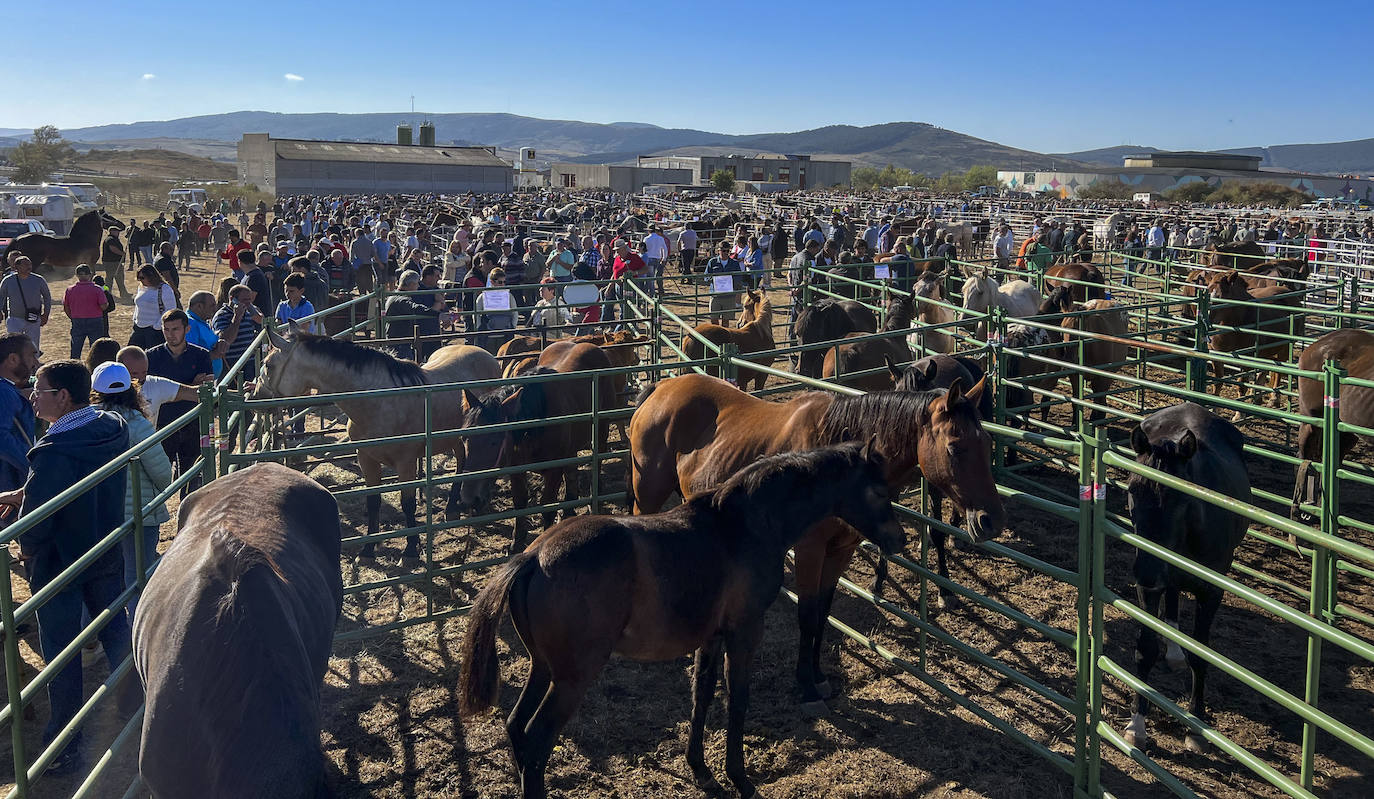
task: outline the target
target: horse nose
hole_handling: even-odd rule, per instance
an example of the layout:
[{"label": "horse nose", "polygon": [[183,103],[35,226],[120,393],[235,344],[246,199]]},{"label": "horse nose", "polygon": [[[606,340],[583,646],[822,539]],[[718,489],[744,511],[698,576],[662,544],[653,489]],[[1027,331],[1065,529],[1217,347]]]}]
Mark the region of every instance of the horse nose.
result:
[{"label": "horse nose", "polygon": [[968,532],[975,542],[997,538],[1001,531],[996,515],[985,511],[976,511],[971,515]]}]

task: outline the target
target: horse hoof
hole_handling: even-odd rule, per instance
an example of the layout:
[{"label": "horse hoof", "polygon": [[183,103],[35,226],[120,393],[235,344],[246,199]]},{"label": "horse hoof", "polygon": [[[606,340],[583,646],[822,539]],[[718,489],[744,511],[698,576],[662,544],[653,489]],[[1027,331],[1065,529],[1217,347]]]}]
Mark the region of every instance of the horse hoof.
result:
[{"label": "horse hoof", "polygon": [[1177,671],[1184,669],[1187,665],[1187,659],[1181,649],[1174,651],[1175,647],[1166,653],[1165,661],[1170,670]]},{"label": "horse hoof", "polygon": [[400,565],[405,568],[415,568],[421,565],[421,560],[418,555],[410,554],[409,555],[403,554],[400,560]]},{"label": "horse hoof", "polygon": [[1148,750],[1149,742],[1148,735],[1140,734],[1128,730],[1124,733],[1123,737],[1128,746],[1139,750],[1143,752]]},{"label": "horse hoof", "polygon": [[822,699],[828,699],[833,697],[834,695],[833,689],[828,679],[817,683],[815,687],[817,692]]},{"label": "horse hoof", "polygon": [[1245,417],[1244,412],[1238,410],[1233,413],[1231,420],[1234,423],[1242,422]]},{"label": "horse hoof", "polygon": [[1190,752],[1197,754],[1206,754],[1209,748],[1207,742],[1202,736],[1194,734],[1189,734],[1185,736],[1185,748]]},{"label": "horse hoof", "polygon": [[959,598],[952,594],[947,595],[942,593],[938,596],[937,603],[937,607],[943,611],[954,611],[960,609],[962,604]]},{"label": "horse hoof", "polygon": [[827,704],[822,700],[814,700],[816,701],[804,702],[800,705],[803,716],[810,718],[820,718],[828,715],[829,710]]}]

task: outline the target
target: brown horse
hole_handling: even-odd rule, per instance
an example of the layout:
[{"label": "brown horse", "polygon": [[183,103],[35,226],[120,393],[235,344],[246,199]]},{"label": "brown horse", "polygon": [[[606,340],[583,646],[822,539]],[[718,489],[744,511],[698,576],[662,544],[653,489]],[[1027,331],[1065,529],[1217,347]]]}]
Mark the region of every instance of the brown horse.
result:
[{"label": "brown horse", "polygon": [[[1124,339],[1128,333],[1127,318],[1119,303],[1112,300],[1096,299],[1072,306],[1074,311],[1089,311],[1093,313],[1065,316],[1060,326],[1071,331],[1078,331]],[[1082,338],[1071,333],[1065,333],[1063,337],[1066,344],[1063,357],[1071,362],[1078,362],[1078,341],[1082,341],[1082,365],[1100,371],[1118,372],[1129,356],[1129,345],[1120,341],[1111,341],[1087,337]],[[1114,381],[1106,375],[1088,374],[1084,379],[1093,395],[1108,391]],[[1104,411],[1093,409],[1088,416],[1092,420],[1098,420],[1106,416]],[[1081,399],[1078,380],[1070,380],[1075,398]],[[1099,397],[1091,401],[1105,405],[1105,397]]]},{"label": "brown horse", "polygon": [[[359,392],[374,389],[495,379],[500,377],[500,369],[494,358],[482,348],[465,345],[451,345],[440,348],[421,366],[355,343],[308,334],[298,329],[293,321],[289,340],[268,329],[275,350],[264,361],[259,379],[250,394],[253,399],[302,396],[313,390],[323,393]],[[348,440],[357,442],[425,432],[425,395],[414,393],[397,396],[343,400],[336,403],[348,415]],[[366,485],[380,486],[382,466],[393,468],[401,482],[414,481],[426,449],[424,440],[358,448],[358,464]],[[432,433],[458,429],[463,423],[459,399],[449,392],[435,393],[431,400]],[[366,498],[369,536],[379,534],[381,494],[369,494]],[[413,488],[400,491],[401,505],[408,529],[416,527],[416,494]],[[462,462],[461,438],[455,436],[432,441],[431,454],[451,453]],[[408,535],[402,558],[408,562],[419,558],[419,535]],[[375,542],[368,542],[358,555],[366,560],[375,556]]]},{"label": "brown horse", "polygon": [[[592,410],[592,376],[584,378],[504,387],[482,398],[464,389],[462,402],[463,426],[471,428],[587,413]],[[464,472],[484,471],[506,466],[567,459],[592,446],[592,423],[586,420],[507,431],[474,434],[465,438]],[[605,352],[591,343],[578,343],[552,353],[545,351],[529,375],[578,372],[609,369],[611,365]],[[495,480],[494,476],[457,482],[451,489],[445,516],[456,520],[461,510],[477,516],[489,506]],[[544,506],[555,502],[560,485],[565,486],[565,501],[573,501],[579,494],[579,465],[571,464],[540,469],[543,485],[540,502]],[[510,475],[513,508],[519,510],[529,505],[528,473],[516,472]],[[596,378],[598,408],[608,410],[618,407],[614,383],[608,375]],[[520,552],[525,546],[527,521],[525,516],[516,516],[512,552]],[[597,452],[606,453],[607,421],[597,425]],[[555,512],[543,512],[543,529],[553,526]]]},{"label": "brown horse", "polygon": [[686,759],[698,782],[719,792],[704,756],[704,725],[714,695],[721,649],[725,651],[728,698],[725,771],[742,797],[758,796],[744,768],[743,725],[747,710],[752,659],[762,637],[764,614],[782,588],[784,555],[824,518],[838,518],[889,555],[901,551],[905,535],[892,510],[883,461],[869,443],[777,455],[747,465],[716,489],[665,513],[632,517],[586,516],[565,520],[542,536],[487,583],[474,602],[463,644],[460,701],[464,718],[483,712],[494,704],[500,679],[495,636],[506,605],[531,661],[528,679],[505,725],[525,799],[545,797],[544,770],[557,737],[612,654],[645,661],[670,660],[695,650],[693,703]]},{"label": "brown horse", "polygon": [[1208,264],[1214,267],[1235,270],[1243,272],[1250,270],[1268,257],[1263,247],[1256,242],[1246,241],[1242,242],[1230,242],[1218,245],[1211,245],[1207,249],[1209,255]]},{"label": "brown horse", "polygon": [[335,500],[322,486],[282,464],[262,463],[229,474],[192,493],[180,504],[177,535],[144,589],[133,626],[133,657],[147,697],[139,762],[140,776],[154,796],[242,797],[259,796],[310,798],[329,795],[320,743],[320,687],[327,667],[342,599],[339,511]]},{"label": "brown horse", "polygon": [[[695,333],[718,346],[728,343],[734,344],[741,355],[752,353],[766,353],[749,360],[771,367],[776,358],[771,353],[775,346],[772,328],[773,310],[771,302],[765,294],[751,290],[745,293],[738,328],[730,328],[709,323],[697,325],[694,329]],[[740,366],[737,371],[739,385],[748,390],[749,383],[753,380],[755,390],[762,390],[767,379],[767,373]],[[705,354],[704,344],[695,336],[685,332],[682,338],[682,349],[689,360],[701,360]]]},{"label": "brown horse", "polygon": [[1081,303],[1091,300],[1100,299],[1104,297],[1105,277],[1097,267],[1089,263],[1076,262],[1055,265],[1046,270],[1044,283],[1049,287],[1067,286],[1071,288],[1074,302]]},{"label": "brown horse", "polygon": [[[799,346],[842,339],[851,332],[876,332],[878,328],[877,317],[866,305],[854,300],[836,300],[827,298],[800,310],[793,324],[793,334]],[[797,372],[807,377],[819,378],[823,367],[824,349],[818,348],[800,352]]]},{"label": "brown horse", "polygon": [[84,213],[74,221],[69,237],[61,237],[35,233],[29,233],[16,237],[5,252],[21,252],[29,256],[35,271],[41,271],[45,268],[74,268],[80,264],[95,265],[100,262],[102,230],[107,228],[124,229],[126,225],[108,214],[102,208]]},{"label": "brown horse", "polygon": [[[1272,360],[1279,364],[1291,361],[1292,342],[1286,335],[1302,336],[1304,329],[1304,316],[1301,297],[1285,287],[1274,286],[1250,289],[1241,275],[1235,269],[1224,273],[1208,275],[1205,288],[1213,299],[1224,301],[1212,304],[1209,317],[1213,325],[1224,325],[1237,329],[1217,331],[1209,339],[1210,350],[1229,353],[1244,350],[1241,354],[1247,357]],[[1278,407],[1280,399],[1278,389],[1279,373],[1271,370],[1269,384],[1273,406]],[[1221,380],[1225,372],[1225,363],[1212,361],[1218,397],[1222,391]],[[1266,304],[1258,306],[1229,304],[1226,300]]]},{"label": "brown horse", "polygon": [[[1352,377],[1368,380],[1374,379],[1374,333],[1367,330],[1349,328],[1332,331],[1320,337],[1303,351],[1298,361],[1298,367],[1306,371],[1320,371],[1327,360],[1333,360]],[[1311,462],[1322,460],[1323,429],[1308,423],[1300,425],[1298,436],[1298,455],[1303,461],[1299,464],[1294,496],[1293,515],[1299,518],[1298,499],[1301,495],[1306,503],[1315,504],[1319,499],[1316,474],[1310,470]],[[1374,427],[1374,389],[1342,385],[1339,400],[1339,417],[1341,422],[1364,427]],[[1322,417],[1324,402],[1322,382],[1304,377],[1298,379],[1298,401],[1300,414],[1311,417]],[[1371,438],[1343,431],[1338,445],[1339,459],[1343,461],[1360,441],[1371,443]]]},{"label": "brown horse", "polygon": [[[675,491],[688,499],[713,488],[759,457],[876,435],[876,448],[886,457],[888,485],[896,493],[920,472],[966,514],[970,536],[977,540],[997,536],[1005,525],[1005,513],[990,472],[990,441],[976,411],[985,384],[981,382],[966,394],[961,382],[944,392],[878,392],[856,397],[839,397],[827,392],[808,392],[782,404],[758,399],[710,376],[691,374],[653,384],[642,392],[630,426],[630,501],[634,513],[656,513]],[[859,543],[859,537],[844,524],[828,521],[813,528],[794,548],[800,634],[797,674],[802,700],[811,711],[823,711],[829,685],[819,665],[822,633],[838,581]]]},{"label": "brown horse", "polygon": [[943,269],[932,268],[922,273],[912,286],[912,296],[917,308],[917,321],[920,326],[939,325],[945,326],[910,334],[907,339],[908,346],[917,353],[930,353],[947,354],[954,351],[955,341],[952,333],[952,323],[957,321],[957,312],[938,303],[948,303],[943,286]]},{"label": "brown horse", "polygon": [[[868,391],[892,390],[894,383],[891,373],[883,368],[884,362],[907,363],[913,358],[904,336],[892,336],[881,339],[872,339],[846,344],[838,344],[826,351],[821,377],[829,381],[840,375],[839,383]],[[889,303],[882,332],[890,332],[903,330],[912,327],[914,312],[914,300],[909,297],[894,297]],[[849,333],[846,339],[873,335],[866,333]],[[855,376],[856,372],[872,372]]]}]

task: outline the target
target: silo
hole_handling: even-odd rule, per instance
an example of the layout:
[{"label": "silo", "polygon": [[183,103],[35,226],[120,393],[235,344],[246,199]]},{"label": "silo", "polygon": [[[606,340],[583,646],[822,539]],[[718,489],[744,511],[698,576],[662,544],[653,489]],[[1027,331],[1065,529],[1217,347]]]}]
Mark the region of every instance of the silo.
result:
[{"label": "silo", "polygon": [[419,142],[420,146],[435,147],[435,125],[431,122],[423,122],[419,128]]},{"label": "silo", "polygon": [[397,143],[400,145],[413,145],[413,130],[411,124],[399,124],[397,127]]}]

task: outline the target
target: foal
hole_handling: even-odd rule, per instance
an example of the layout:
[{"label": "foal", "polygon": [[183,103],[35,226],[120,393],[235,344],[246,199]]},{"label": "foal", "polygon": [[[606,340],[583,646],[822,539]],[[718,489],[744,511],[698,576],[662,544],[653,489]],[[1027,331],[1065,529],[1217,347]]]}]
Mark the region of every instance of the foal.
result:
[{"label": "foal", "polygon": [[505,725],[526,799],[545,796],[544,773],[555,739],[613,653],[648,662],[671,659],[695,650],[693,705],[686,758],[700,784],[715,784],[704,758],[704,720],[714,694],[719,653],[725,650],[728,693],[726,773],[743,798],[757,795],[744,769],[743,734],[753,656],[762,636],[764,615],[782,586],[784,554],[819,520],[837,515],[888,554],[901,550],[905,534],[894,516],[882,458],[871,441],[772,456],[754,462],[709,493],[698,495],[666,513],[630,517],[578,516],[551,528],[490,581],[474,601],[463,646],[460,694],[462,715],[470,717],[491,708],[500,683],[495,640],[503,609],[509,603],[514,625],[531,658],[530,677]]}]

